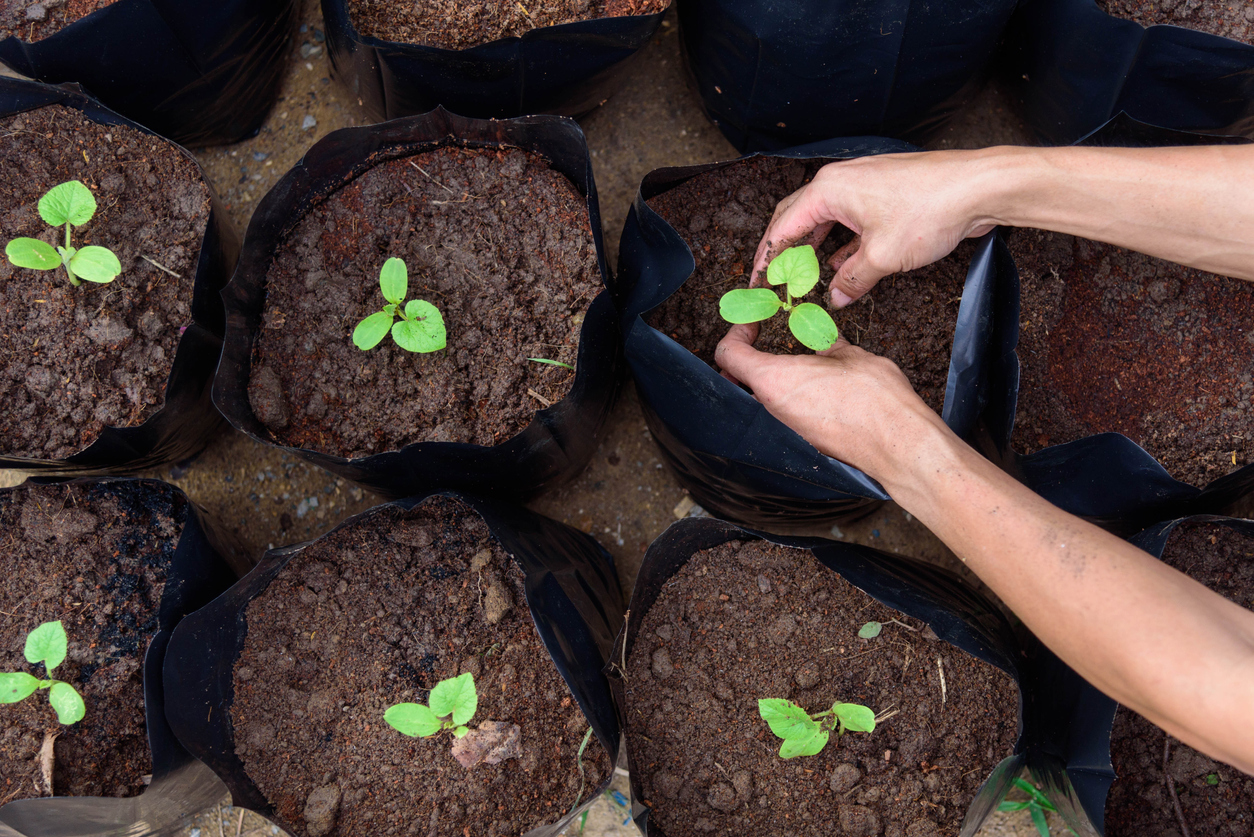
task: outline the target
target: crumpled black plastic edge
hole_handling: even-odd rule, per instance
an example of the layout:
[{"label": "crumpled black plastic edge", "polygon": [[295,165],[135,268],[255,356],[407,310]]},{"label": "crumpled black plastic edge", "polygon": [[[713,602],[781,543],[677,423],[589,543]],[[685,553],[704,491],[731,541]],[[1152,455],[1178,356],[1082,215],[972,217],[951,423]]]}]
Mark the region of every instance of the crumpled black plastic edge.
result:
[{"label": "crumpled black plastic edge", "polygon": [[[181,826],[184,817],[193,815],[218,801],[226,791],[221,782],[179,743],[166,719],[162,667],[171,634],[185,615],[204,605],[235,582],[245,567],[215,548],[217,524],[177,488],[154,480],[124,479],[76,480],[68,484],[81,487],[104,486],[119,492],[146,491],[159,487],[183,498],[189,510],[169,568],[158,611],[159,630],[151,640],[144,661],[145,716],[153,767],[151,785],[140,795],[122,800],[91,797],[52,797],[17,800],[0,808],[0,837],[85,837],[89,835],[123,835],[139,837],[169,833]],[[29,484],[1,490],[1,494],[25,489]]]},{"label": "crumpled black plastic edge", "polygon": [[562,117],[537,116],[501,121],[468,119],[439,108],[429,113],[370,126],[337,130],[320,140],[263,198],[249,225],[237,269],[223,295],[227,311],[227,335],[214,386],[213,401],[234,427],[262,443],[282,448],[336,474],[392,499],[444,488],[520,499],[532,497],[579,474],[594,453],[622,384],[625,370],[613,307],[605,291],[587,309],[581,332],[574,382],[567,397],[540,412],[518,435],[494,446],[446,442],[416,442],[398,450],[352,459],[281,445],[254,414],[247,393],[254,341],[262,321],[267,275],[277,245],[307,211],[339,187],[382,161],[452,144],[480,147],[512,146],[538,153],[572,182],[585,198],[603,284],[611,281],[605,259],[599,207],[586,141],[576,122]]},{"label": "crumpled black plastic edge", "polygon": [[[608,681],[603,671],[624,616],[613,558],[590,536],[516,505],[452,492],[434,492],[385,504],[408,511],[434,496],[450,497],[468,505],[482,517],[494,537],[524,573],[528,605],[539,636],[612,762],[619,750],[620,728]],[[172,638],[164,669],[168,719],[180,741],[220,777],[232,794],[232,804],[251,809],[282,824],[273,807],[248,776],[235,750],[230,711],[234,699],[233,672],[247,635],[245,609],[254,598],[261,595],[286,564],[315,541],[269,551],[255,569],[217,599],[184,619]],[[528,832],[526,837],[553,837],[599,795],[613,777],[612,769],[599,787],[591,789],[584,803],[553,823]],[[386,506],[378,506],[347,519],[325,536],[364,522]]]},{"label": "crumpled black plastic edge", "polygon": [[557,114],[576,117],[595,109],[620,87],[626,69],[658,28],[666,12],[589,20],[533,29],[520,37],[510,37],[459,51],[361,36],[349,19],[346,0],[322,0],[328,51],[334,73],[376,121],[423,113],[439,106],[465,116],[502,119],[531,114]]},{"label": "crumpled black plastic edge", "polygon": [[[0,467],[52,476],[109,475],[132,474],[188,458],[203,449],[223,422],[210,400],[210,389],[224,330],[224,315],[219,292],[226,283],[238,255],[239,239],[211,184],[190,152],[175,146],[196,167],[211,195],[211,210],[198,257],[191,309],[192,321],[180,339],[166,386],[164,406],[140,426],[127,428],[105,427],[92,445],[62,460],[33,459],[0,455]],[[54,86],[8,78],[0,78],[0,119],[53,104],[75,109],[96,123],[125,126],[157,137],[152,131],[112,111],[72,86]]]},{"label": "crumpled black plastic edge", "polygon": [[0,42],[0,60],[20,74],[52,84],[79,82],[109,107],[181,144],[201,146],[236,142],[256,134],[277,97],[298,6],[294,0],[216,0],[212,2],[181,2],[177,0],[118,0],[32,44],[13,36]]},{"label": "crumpled black plastic edge", "polygon": [[[627,356],[646,420],[667,464],[700,505],[721,517],[760,527],[835,522],[867,513],[888,496],[874,480],[856,469],[824,455],[774,417],[746,391],[729,382],[679,344],[646,324],[643,316],[677,290],[692,274],[696,264],[684,239],[646,204],[647,200],[699,174],[738,162],[658,169],[645,177],[627,218],[621,241],[615,300],[620,309]],[[1008,443],[1014,403],[1005,379],[1017,379],[1017,361],[1011,352],[993,350],[1008,345],[1004,331],[1017,325],[1017,313],[1007,305],[1006,290],[1014,266],[998,232],[985,235],[970,266],[957,317],[943,416],[949,427],[988,455],[1000,457]],[[802,159],[848,159],[872,154],[906,152],[914,147],[881,137],[826,141],[766,155]]]}]

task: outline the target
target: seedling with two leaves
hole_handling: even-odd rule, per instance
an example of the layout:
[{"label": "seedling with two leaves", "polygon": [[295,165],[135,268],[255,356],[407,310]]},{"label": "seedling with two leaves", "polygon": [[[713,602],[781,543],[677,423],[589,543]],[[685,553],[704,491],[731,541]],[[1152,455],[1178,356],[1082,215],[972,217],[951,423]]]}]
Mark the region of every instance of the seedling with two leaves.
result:
[{"label": "seedling with two leaves", "polygon": [[384,720],[399,732],[412,737],[430,737],[444,730],[451,730],[456,738],[465,737],[469,730],[466,725],[477,711],[478,700],[473,675],[468,672],[456,677],[440,681],[430,692],[428,705],[413,703],[402,703],[391,706],[384,712]]},{"label": "seedling with two leaves", "polygon": [[24,651],[26,660],[32,664],[43,663],[49,679],[40,679],[26,672],[0,673],[0,703],[17,703],[40,689],[49,689],[49,701],[62,724],[71,725],[81,720],[85,715],[85,703],[75,688],[69,684],[51,677],[52,671],[65,659],[68,649],[68,639],[61,621],[42,623],[27,635]]},{"label": "seedling with two leaves", "polygon": [[395,344],[410,352],[427,353],[446,348],[446,329],[441,312],[432,304],[424,300],[413,300],[403,303],[408,291],[407,267],[402,259],[393,257],[386,260],[380,272],[380,286],[382,294],[387,302],[380,311],[368,316],[358,323],[352,334],[354,344],[364,351],[376,347],[390,331]]},{"label": "seedling with two leaves", "polygon": [[822,351],[832,347],[839,335],[838,328],[832,318],[822,306],[814,303],[795,303],[794,300],[808,294],[818,282],[820,273],[817,257],[812,246],[805,245],[785,250],[769,263],[767,270],[767,282],[774,286],[784,285],[786,300],[781,300],[774,290],[767,288],[738,289],[727,292],[720,300],[720,315],[729,323],[742,324],[765,321],[782,309],[789,312],[788,324],[791,332],[803,345],[814,351]]},{"label": "seedling with two leaves", "polygon": [[56,248],[39,239],[24,237],[15,238],[6,244],[5,253],[11,263],[19,267],[41,270],[52,270],[63,266],[72,285],[80,286],[80,279],[95,283],[109,283],[121,273],[121,266],[116,254],[104,247],[91,245],[79,248],[72,247],[71,227],[85,225],[95,215],[97,203],[90,190],[81,181],[73,180],[54,186],[38,200],[38,211],[42,219],[53,227],[65,226],[65,244]]},{"label": "seedling with two leaves", "polygon": [[872,733],[876,724],[876,714],[864,705],[835,702],[829,710],[812,715],[796,703],[786,699],[758,699],[759,714],[768,724],[773,733],[784,740],[779,753],[784,759],[818,754],[827,745],[831,733],[835,731],[838,737],[849,731]]}]

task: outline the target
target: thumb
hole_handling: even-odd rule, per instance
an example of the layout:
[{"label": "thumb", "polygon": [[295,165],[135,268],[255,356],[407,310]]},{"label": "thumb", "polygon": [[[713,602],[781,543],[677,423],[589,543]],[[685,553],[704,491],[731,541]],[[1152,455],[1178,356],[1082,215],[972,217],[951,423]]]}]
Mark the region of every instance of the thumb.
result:
[{"label": "thumb", "polygon": [[872,265],[866,254],[866,248],[861,237],[856,237],[836,252],[828,262],[838,269],[830,284],[830,295],[833,306],[843,308],[862,296],[891,271]]},{"label": "thumb", "polygon": [[752,389],[752,379],[757,377],[761,359],[769,356],[755,349],[753,343],[757,335],[757,323],[751,326],[743,325],[733,325],[717,346],[715,352],[715,360],[722,371],[723,376],[735,383],[742,383]]}]

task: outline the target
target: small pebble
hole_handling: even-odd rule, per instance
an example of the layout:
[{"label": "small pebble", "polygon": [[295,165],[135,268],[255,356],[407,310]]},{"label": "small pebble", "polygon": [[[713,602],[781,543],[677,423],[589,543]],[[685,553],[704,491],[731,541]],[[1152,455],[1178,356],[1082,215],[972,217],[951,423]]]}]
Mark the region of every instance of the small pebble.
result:
[{"label": "small pebble", "polygon": [[322,47],[313,45],[306,42],[301,44],[300,51],[301,58],[307,59],[320,54],[322,50]]},{"label": "small pebble", "polygon": [[302,130],[309,130],[317,125],[316,119],[311,115],[306,115],[303,120],[301,126]]},{"label": "small pebble", "polygon": [[257,151],[252,154],[254,160],[260,162],[265,160],[269,157],[269,153]]},{"label": "small pebble", "polygon": [[316,43],[321,43],[325,41],[325,35],[323,30],[315,28],[313,31],[313,37]]},{"label": "small pebble", "polygon": [[880,537],[880,531],[877,529],[873,529],[871,534],[873,535],[871,536],[876,538]]}]

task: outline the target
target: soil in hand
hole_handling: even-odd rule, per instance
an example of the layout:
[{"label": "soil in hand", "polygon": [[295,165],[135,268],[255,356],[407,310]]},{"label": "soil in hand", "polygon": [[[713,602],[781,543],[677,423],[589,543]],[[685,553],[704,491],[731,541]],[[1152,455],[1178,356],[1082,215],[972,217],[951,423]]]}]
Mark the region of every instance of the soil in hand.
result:
[{"label": "soil in hand", "polygon": [[1229,0],[1096,0],[1098,7],[1113,16],[1132,20],[1146,27],[1161,24],[1168,24],[1197,30],[1247,43],[1254,42],[1254,6]]},{"label": "soil in hand", "polygon": [[[653,819],[671,837],[690,835],[769,835],[833,833],[890,837],[956,834],[974,794],[996,764],[1011,753],[1017,736],[1017,693],[1012,678],[937,639],[925,624],[883,606],[823,566],[808,552],[757,542],[733,542],[696,554],[669,582],[645,618],[628,663],[625,708],[629,751]],[[815,756],[784,760],[777,756],[781,742],[758,715],[758,698],[788,698],[814,714],[838,701],[864,704],[882,717],[872,734],[848,732]],[[858,637],[858,630],[871,619],[885,623],[881,635],[868,641]]]},{"label": "soil in hand", "polygon": [[70,24],[112,3],[116,0],[0,0],[0,39],[15,36],[29,43],[51,36]]},{"label": "soil in hand", "polygon": [[1008,241],[1020,274],[1021,296],[1019,355],[1021,376],[1013,445],[1024,453],[1106,431],[1120,432],[1147,450],[1177,479],[1200,486],[1254,460],[1253,370],[1249,361],[1254,349],[1254,284],[1198,271],[1109,245],[1037,230],[1020,230]]},{"label": "soil in hand", "polygon": [[350,19],[360,35],[398,43],[418,44],[446,49],[465,49],[509,37],[518,37],[533,29],[598,18],[651,14],[666,10],[670,0],[532,0],[525,4],[508,0],[422,0],[403,3],[392,0],[347,0]]},{"label": "soil in hand", "polygon": [[[575,365],[584,311],[603,288],[586,203],[575,187],[536,155],[516,149],[470,149],[447,147],[379,164],[335,192],[301,218],[278,249],[268,275],[264,323],[255,343],[249,395],[254,412],[281,443],[347,457],[361,457],[421,441],[449,441],[490,445],[507,440],[530,424],[536,412],[566,396],[575,376],[566,368],[527,360],[536,356]],[[402,258],[408,267],[408,299],[424,299],[441,309],[447,332],[447,349],[419,355],[399,348],[389,336],[367,353],[350,340],[357,322],[383,307],[378,272],[389,257]]]},{"label": "soil in hand", "polygon": [[[514,836],[558,819],[572,807],[581,787],[577,752],[589,725],[538,637],[524,596],[523,576],[475,512],[454,500],[435,497],[407,514],[392,506],[377,509],[355,525],[324,537],[293,558],[246,611],[248,635],[235,671],[232,717],[236,747],[249,775],[275,807],[284,828],[303,836],[398,833],[461,834],[465,828],[492,837]],[[519,725],[520,753],[497,764],[463,768],[450,752],[454,739],[448,731],[429,738],[408,738],[383,722],[384,710],[399,702],[426,703],[435,683],[465,672],[473,673],[480,701],[470,728],[489,722]],[[594,736],[582,758],[585,797],[609,773],[610,761]]]},{"label": "soil in hand", "polygon": [[87,705],[84,719],[70,726],[60,725],[43,689],[16,704],[0,705],[0,802],[49,795],[41,777],[41,749],[47,734],[56,734],[53,789],[57,796],[129,797],[142,793],[152,769],[144,713],[143,666],[150,639],[158,631],[157,617],[167,575],[188,511],[185,498],[171,487],[153,482],[24,487],[0,493],[0,523],[8,545],[0,555],[0,671],[46,676],[43,665],[26,663],[24,652],[26,634],[43,622],[61,620],[68,637],[68,656],[51,674],[77,688]]},{"label": "soil in hand", "polygon": [[[1111,757],[1118,778],[1108,794],[1105,811],[1105,830],[1108,837],[1173,837],[1182,833],[1167,782],[1173,783],[1185,823],[1192,834],[1219,837],[1245,837],[1254,832],[1254,778],[1193,750],[1125,707],[1119,707],[1112,732]],[[1246,609],[1254,609],[1254,539],[1221,525],[1210,523],[1184,523],[1171,533],[1163,558],[1166,563]]]},{"label": "soil in hand", "polygon": [[63,269],[39,271],[17,267],[0,258],[0,332],[6,335],[0,354],[0,453],[27,458],[60,459],[82,450],[97,439],[104,426],[133,427],[143,423],[160,409],[182,329],[191,323],[191,304],[198,257],[210,212],[210,195],[195,163],[167,141],[124,126],[96,124],[72,109],[50,106],[0,120],[5,138],[0,146],[0,223],[7,238],[34,237],[54,245],[64,245],[64,228],[52,229],[37,213],[38,200],[53,186],[77,178],[91,190],[99,207],[87,224],[72,230],[73,246],[98,245],[111,249],[120,260],[122,272],[112,283],[71,285]]},{"label": "soil in hand", "polygon": [[[719,300],[727,291],[748,286],[754,255],[778,202],[810,180],[822,163],[758,157],[704,173],[649,200],[649,206],[680,233],[694,254],[695,272],[676,293],[646,315],[646,322],[681,343],[698,357],[714,367],[714,350],[729,328],[719,313]],[[831,312],[845,340],[896,362],[928,405],[940,413],[944,397],[958,308],[974,244],[965,241],[953,254],[932,265],[882,280],[873,290],[848,308]],[[763,325],[755,347],[776,354],[810,353],[789,332],[786,313],[778,313]],[[838,225],[819,250],[821,273],[819,283],[804,300],[828,306],[827,291],[833,272],[824,261],[852,235]]]}]

